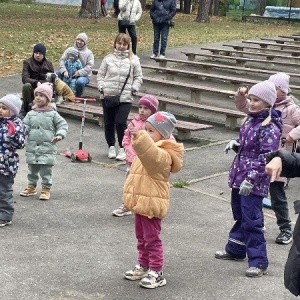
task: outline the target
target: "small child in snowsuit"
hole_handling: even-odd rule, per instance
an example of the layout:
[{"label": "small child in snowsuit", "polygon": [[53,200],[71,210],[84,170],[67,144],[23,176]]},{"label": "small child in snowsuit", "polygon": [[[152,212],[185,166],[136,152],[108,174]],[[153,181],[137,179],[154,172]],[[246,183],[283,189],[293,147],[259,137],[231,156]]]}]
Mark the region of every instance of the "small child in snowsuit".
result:
[{"label": "small child in snowsuit", "polygon": [[22,149],[25,144],[25,127],[22,121],[18,118],[22,103],[21,99],[14,95],[9,94],[0,99],[0,228],[11,224],[12,222],[14,212],[13,189],[14,179],[17,173],[19,164],[19,157],[15,150]]},{"label": "small child in snowsuit", "polygon": [[35,97],[32,109],[23,120],[27,130],[28,135],[26,143],[26,161],[28,165],[28,173],[27,177],[28,181],[28,185],[24,190],[20,192],[20,195],[26,197],[38,194],[36,188],[40,175],[42,182],[42,190],[39,199],[42,200],[50,200],[50,190],[52,186],[52,169],[56,161],[57,149],[56,143],[66,137],[68,129],[68,124],[50,104],[53,92],[51,84],[46,83],[38,85],[34,92]]},{"label": "small child in snowsuit", "polygon": [[[127,169],[126,178],[128,174],[132,163],[132,162],[136,155],[132,145],[132,137],[130,131],[130,129],[134,127],[140,130],[144,129],[146,121],[148,117],[156,112],[158,108],[159,103],[156,97],[152,95],[143,95],[138,102],[138,109],[139,111],[130,122],[127,128],[124,133],[123,142],[122,140],[122,145],[125,150],[126,154],[126,159]],[[120,207],[112,212],[112,215],[120,217],[130,215],[131,211],[125,208],[123,202]]]},{"label": "small child in snowsuit", "polygon": [[[281,112],[281,114],[283,125],[283,129],[281,138],[280,149],[292,152],[294,142],[300,139],[300,107],[293,102],[292,97],[288,96],[289,88],[289,75],[281,72],[270,76],[268,80],[274,83],[276,87],[277,95],[274,107],[277,110]],[[284,187],[287,181],[286,178],[281,177],[272,182],[271,181],[269,190],[271,199],[272,208],[275,213],[280,232],[275,241],[277,244],[289,244],[292,240],[292,235],[291,220],[289,214],[288,203]],[[246,88],[241,88],[239,94],[235,99],[235,103],[238,109],[242,111],[247,112],[249,108],[249,103],[245,97]]]},{"label": "small child in snowsuit", "polygon": [[69,85],[75,95],[76,95],[76,80],[78,80],[74,77],[73,76],[75,72],[83,68],[82,64],[79,59],[79,51],[73,47],[68,52],[68,58],[65,63],[65,66],[68,73],[68,77],[63,77],[63,81]]},{"label": "small child in snowsuit", "polygon": [[170,139],[171,135],[176,123],[175,117],[171,114],[167,112],[157,112],[148,118],[145,125],[145,130],[139,130],[135,127],[129,128],[130,132],[133,137],[132,144],[137,155],[133,161],[123,189],[125,207],[135,213],[135,232],[137,240],[138,258],[138,264],[131,270],[125,272],[124,277],[129,280],[140,280],[140,286],[146,288],[154,288],[166,285],[166,281],[162,271],[164,259],[162,242],[160,236],[162,219],[166,216],[169,206],[170,189],[169,182],[170,173],[178,172],[182,168],[184,148],[182,144]]},{"label": "small child in snowsuit", "polygon": [[[265,81],[253,86],[248,92],[249,104],[249,111],[246,120],[241,127],[238,139],[232,139],[225,148],[226,153],[232,148],[237,153],[230,169],[228,183],[230,188],[232,188],[231,197],[231,205],[233,216],[235,223],[229,233],[228,241],[224,251],[218,251],[214,254],[216,258],[226,260],[244,260],[248,255],[248,268],[245,275],[249,277],[260,277],[267,273],[268,263],[266,248],[266,242],[262,228],[262,206],[263,198],[267,196],[270,182],[270,176],[265,175],[266,154],[277,149],[279,145],[282,128],[281,116],[273,107],[276,100],[276,88],[273,82]],[[236,97],[242,97],[238,91]]]}]

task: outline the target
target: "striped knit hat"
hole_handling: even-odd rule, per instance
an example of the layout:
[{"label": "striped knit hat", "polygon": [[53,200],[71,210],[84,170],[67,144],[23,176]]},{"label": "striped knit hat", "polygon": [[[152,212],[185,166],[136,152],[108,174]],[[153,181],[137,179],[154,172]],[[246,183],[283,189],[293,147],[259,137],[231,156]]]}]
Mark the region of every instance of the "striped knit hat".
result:
[{"label": "striped knit hat", "polygon": [[158,107],[159,103],[156,97],[152,95],[148,94],[146,94],[138,101],[138,105],[144,105],[148,108],[149,108],[152,113],[152,114],[156,112],[157,112]]}]

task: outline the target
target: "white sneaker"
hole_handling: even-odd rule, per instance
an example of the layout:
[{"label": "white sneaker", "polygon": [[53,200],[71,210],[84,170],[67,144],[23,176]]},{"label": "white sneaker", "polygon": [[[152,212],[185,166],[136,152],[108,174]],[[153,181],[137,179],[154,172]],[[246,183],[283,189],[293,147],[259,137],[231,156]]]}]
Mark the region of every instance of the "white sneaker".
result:
[{"label": "white sneaker", "polygon": [[139,283],[140,286],[146,288],[152,289],[166,285],[166,280],[163,275],[163,272],[158,272],[151,270],[149,270],[149,272],[146,277],[143,277]]},{"label": "white sneaker", "polygon": [[116,151],[115,146],[111,146],[109,147],[108,158],[113,159],[117,158],[116,157]]},{"label": "white sneaker", "polygon": [[116,158],[116,160],[122,161],[125,160],[126,156],[126,154],[124,148],[120,148],[118,152],[118,154]]},{"label": "white sneaker", "polygon": [[153,54],[149,57],[152,59],[156,58],[157,56],[158,55]]},{"label": "white sneaker", "polygon": [[159,55],[158,58],[161,59],[165,59],[165,56],[163,55]]},{"label": "white sneaker", "polygon": [[124,204],[122,204],[119,208],[113,211],[112,214],[114,216],[121,217],[125,216],[133,214],[132,213],[132,212],[125,208]]}]

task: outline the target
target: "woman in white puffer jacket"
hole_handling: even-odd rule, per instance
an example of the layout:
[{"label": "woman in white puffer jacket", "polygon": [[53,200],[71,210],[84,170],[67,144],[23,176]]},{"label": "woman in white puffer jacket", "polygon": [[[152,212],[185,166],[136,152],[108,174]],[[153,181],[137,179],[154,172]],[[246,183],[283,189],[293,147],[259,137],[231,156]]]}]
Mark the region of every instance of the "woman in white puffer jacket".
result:
[{"label": "woman in white puffer jacket", "polygon": [[[122,142],[125,131],[127,127],[127,119],[131,109],[134,94],[138,92],[143,81],[143,77],[140,62],[137,56],[132,54],[130,47],[130,37],[123,33],[119,33],[114,42],[114,52],[104,57],[98,71],[97,80],[98,89],[100,93],[103,109],[105,133],[105,137],[109,148],[108,156],[110,159],[125,160],[125,152],[122,146]],[[113,96],[115,95],[120,95],[120,103],[114,107],[107,107],[105,99],[106,96]],[[117,137],[120,148],[117,155],[115,145],[115,132],[117,132]],[[123,90],[122,89],[128,74],[130,74]]]}]

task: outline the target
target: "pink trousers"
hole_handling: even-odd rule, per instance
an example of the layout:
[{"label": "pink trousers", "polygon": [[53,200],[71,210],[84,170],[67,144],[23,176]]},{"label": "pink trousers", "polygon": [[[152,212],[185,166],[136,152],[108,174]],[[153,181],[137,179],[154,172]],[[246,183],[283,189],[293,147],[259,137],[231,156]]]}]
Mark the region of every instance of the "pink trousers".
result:
[{"label": "pink trousers", "polygon": [[147,217],[137,214],[135,214],[135,230],[137,241],[138,257],[138,261],[141,265],[146,267],[149,266],[151,270],[156,271],[161,271],[163,267],[163,260],[164,262],[163,253],[163,249],[162,242],[160,238],[161,226],[161,219],[155,218],[150,219]]}]

